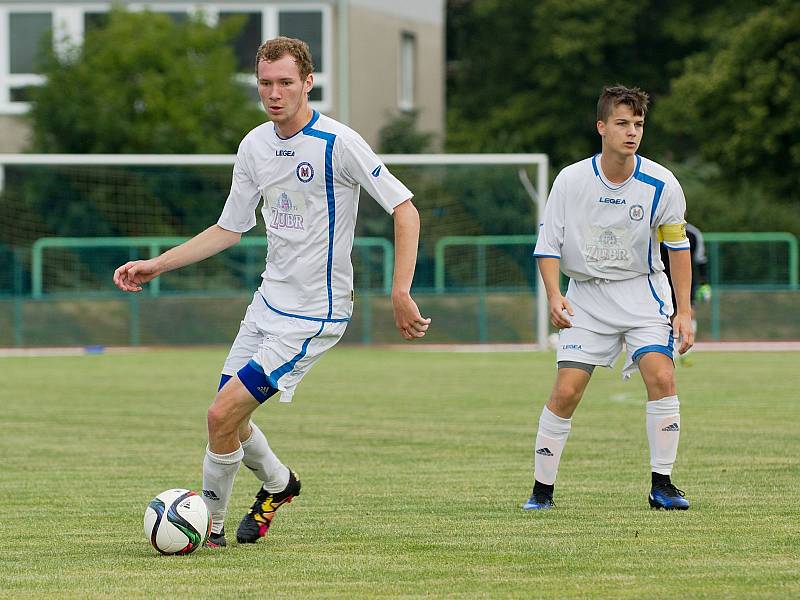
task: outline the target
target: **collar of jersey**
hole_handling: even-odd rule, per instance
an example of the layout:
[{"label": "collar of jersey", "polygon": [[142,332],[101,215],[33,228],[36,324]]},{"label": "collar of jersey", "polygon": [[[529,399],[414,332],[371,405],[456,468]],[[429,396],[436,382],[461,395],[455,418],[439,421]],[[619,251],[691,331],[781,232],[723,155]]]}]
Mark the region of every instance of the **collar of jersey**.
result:
[{"label": "collar of jersey", "polygon": [[273,130],[277,138],[282,141],[286,141],[291,139],[295,137],[301,133],[304,133],[311,129],[315,123],[316,123],[320,116],[317,110],[312,109],[312,116],[309,122],[300,130],[291,136],[284,138],[280,136],[273,125]]},{"label": "collar of jersey", "polygon": [[607,180],[602,172],[600,167],[597,163],[597,159],[600,155],[599,153],[592,157],[592,164],[595,174],[604,186],[612,191],[617,191],[621,189],[631,181],[639,172],[641,163],[641,159],[639,155],[635,155],[636,162],[634,170],[630,176],[625,181],[620,184],[613,185]]}]

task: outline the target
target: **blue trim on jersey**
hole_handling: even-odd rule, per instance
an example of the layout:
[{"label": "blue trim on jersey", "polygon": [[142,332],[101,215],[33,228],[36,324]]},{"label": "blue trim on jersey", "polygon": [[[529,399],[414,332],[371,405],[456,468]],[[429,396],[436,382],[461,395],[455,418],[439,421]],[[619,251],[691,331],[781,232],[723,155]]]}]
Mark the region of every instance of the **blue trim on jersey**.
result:
[{"label": "blue trim on jersey", "polygon": [[[669,346],[657,345],[649,345],[638,349],[632,356],[632,362],[637,362],[642,355],[649,352],[657,352],[665,355],[672,359],[673,359],[673,353],[672,344],[671,341]],[[670,335],[670,340],[673,338]]]},{"label": "blue trim on jersey", "polygon": [[561,257],[556,255],[538,254],[537,255],[534,251],[533,256],[537,258],[543,257],[541,258],[553,258],[560,259]]},{"label": "blue trim on jersey", "polygon": [[330,319],[332,314],[332,273],[333,249],[335,222],[335,200],[333,178],[333,163],[332,165],[334,143],[336,139],[336,134],[313,129],[309,126],[315,121],[313,119],[311,124],[302,130],[304,134],[322,139],[326,141],[325,158],[325,179],[329,221],[328,234],[329,234],[327,268],[327,277],[328,309],[327,318]]},{"label": "blue trim on jersey", "polygon": [[690,250],[690,248],[682,247],[675,248],[663,242],[662,243],[668,250],[673,251],[686,251]]},{"label": "blue trim on jersey", "polygon": [[284,138],[277,133],[277,129],[273,126],[275,134],[279,139],[284,141],[289,140],[304,132],[308,128],[312,127],[315,122],[319,119],[319,113],[315,110],[313,110],[311,119],[302,129],[291,136]]},{"label": "blue trim on jersey", "polygon": [[663,300],[659,297],[654,287],[650,278],[650,273],[647,277],[649,287],[652,294],[658,303],[659,307],[659,313],[664,316],[668,318],[671,316],[665,313],[663,309],[665,304]]},{"label": "blue trim on jersey", "polygon": [[316,334],[305,340],[301,348],[300,352],[287,362],[270,373],[267,379],[270,383],[276,382],[284,375],[292,370],[299,360],[301,360],[306,354],[310,341],[320,335],[325,325],[323,322]]},{"label": "blue trim on jersey", "polygon": [[317,322],[328,323],[336,323],[349,322],[351,318],[320,318],[294,314],[285,312],[275,308],[270,305],[263,296],[259,293],[266,306],[272,311],[282,316]]},{"label": "blue trim on jersey", "polygon": [[652,226],[656,211],[661,198],[662,193],[665,186],[665,182],[642,172],[637,168],[634,173],[634,178],[639,180],[648,185],[652,185],[655,189],[653,200],[651,207],[650,224]]},{"label": "blue trim on jersey", "polygon": [[617,191],[621,189],[630,182],[631,177],[636,177],[636,175],[639,171],[641,160],[638,155],[634,155],[636,163],[633,175],[620,184],[615,187],[608,184],[603,178],[596,163],[597,157],[602,155],[598,153],[592,157],[592,165],[594,172],[604,187],[612,191]]}]

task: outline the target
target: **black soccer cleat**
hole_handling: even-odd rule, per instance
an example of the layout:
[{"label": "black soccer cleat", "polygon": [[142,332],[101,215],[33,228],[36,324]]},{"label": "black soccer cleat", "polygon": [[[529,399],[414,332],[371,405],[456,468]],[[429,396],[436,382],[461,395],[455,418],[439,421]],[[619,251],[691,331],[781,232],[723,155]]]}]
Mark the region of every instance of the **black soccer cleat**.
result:
[{"label": "black soccer cleat", "polygon": [[659,510],[687,510],[690,505],[689,501],[685,498],[685,493],[673,485],[667,475],[665,479],[661,478],[658,480],[654,479],[648,499],[651,508]]},{"label": "black soccer cleat", "polygon": [[223,548],[227,545],[223,527],[223,529],[220,533],[216,534],[212,532],[209,535],[205,545],[211,549],[216,549]]},{"label": "black soccer cleat", "polygon": [[553,499],[554,486],[543,484],[537,481],[536,481],[530,498],[521,506],[525,510],[543,510],[553,508],[555,505]]},{"label": "black soccer cleat", "polygon": [[258,492],[250,511],[245,515],[240,523],[236,534],[237,542],[241,544],[257,542],[260,538],[265,536],[271,524],[276,512],[283,504],[290,503],[294,497],[300,494],[301,484],[296,474],[290,470],[289,482],[283,491],[276,493],[271,493],[262,487]]}]

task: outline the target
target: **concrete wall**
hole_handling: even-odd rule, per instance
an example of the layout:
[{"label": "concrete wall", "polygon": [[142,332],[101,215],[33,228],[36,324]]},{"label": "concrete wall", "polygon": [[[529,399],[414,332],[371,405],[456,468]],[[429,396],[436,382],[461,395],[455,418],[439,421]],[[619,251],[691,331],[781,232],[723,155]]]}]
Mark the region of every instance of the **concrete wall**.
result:
[{"label": "concrete wall", "polygon": [[[347,0],[349,50],[348,54],[349,90],[348,124],[361,133],[368,143],[376,147],[380,129],[392,118],[398,115],[398,77],[401,36],[403,32],[414,33],[416,40],[415,108],[419,110],[418,129],[436,134],[434,149],[440,149],[444,137],[445,100],[445,1],[439,0]],[[338,105],[340,80],[338,46],[338,12],[341,0],[321,0],[331,7],[332,39],[328,45],[331,54],[326,57],[330,76],[329,87],[330,108],[327,112],[334,118],[341,117],[343,112]],[[27,149],[30,135],[26,117],[14,114],[0,114],[0,152],[20,152]],[[64,0],[61,4],[93,4],[94,0]],[[0,0],[5,6],[29,4],[20,0]],[[203,4],[199,1],[175,0],[172,4]],[[219,4],[232,3],[227,0],[215,0]]]},{"label": "concrete wall", "polygon": [[30,129],[25,118],[21,116],[13,115],[0,115],[0,153],[12,153],[23,152],[28,148],[30,135]]},{"label": "concrete wall", "polygon": [[436,143],[440,148],[444,133],[445,87],[444,24],[416,20],[359,6],[350,8],[350,124],[371,144],[376,144],[380,128],[398,113],[398,72],[401,36],[403,32],[414,33],[417,42],[415,106],[420,112],[418,123],[419,130],[436,133]]}]

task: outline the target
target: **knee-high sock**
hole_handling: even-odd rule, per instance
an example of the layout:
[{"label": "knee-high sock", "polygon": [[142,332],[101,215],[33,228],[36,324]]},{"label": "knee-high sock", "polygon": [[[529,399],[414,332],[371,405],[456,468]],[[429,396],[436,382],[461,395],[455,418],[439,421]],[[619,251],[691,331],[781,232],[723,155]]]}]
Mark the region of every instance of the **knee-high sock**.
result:
[{"label": "knee-high sock", "polygon": [[553,414],[545,405],[540,416],[535,449],[535,470],[534,474],[535,480],[548,485],[553,485],[556,479],[560,458],[571,428],[571,418],[567,419]]},{"label": "knee-high sock", "polygon": [[203,464],[203,498],[211,514],[212,520],[212,532],[218,533],[222,530],[229,500],[232,491],[234,480],[244,453],[241,446],[235,451],[228,454],[215,454],[207,447]]},{"label": "knee-high sock", "polygon": [[244,452],[243,464],[253,472],[255,476],[263,482],[263,487],[270,492],[279,492],[285,489],[289,481],[289,470],[277,457],[271,449],[263,432],[251,421],[251,435],[246,441],[242,442],[242,448]]},{"label": "knee-high sock", "polygon": [[670,396],[657,400],[647,402],[646,415],[646,426],[650,452],[650,462],[652,471],[664,475],[670,475],[676,458],[680,432],[679,400],[677,396]]}]

